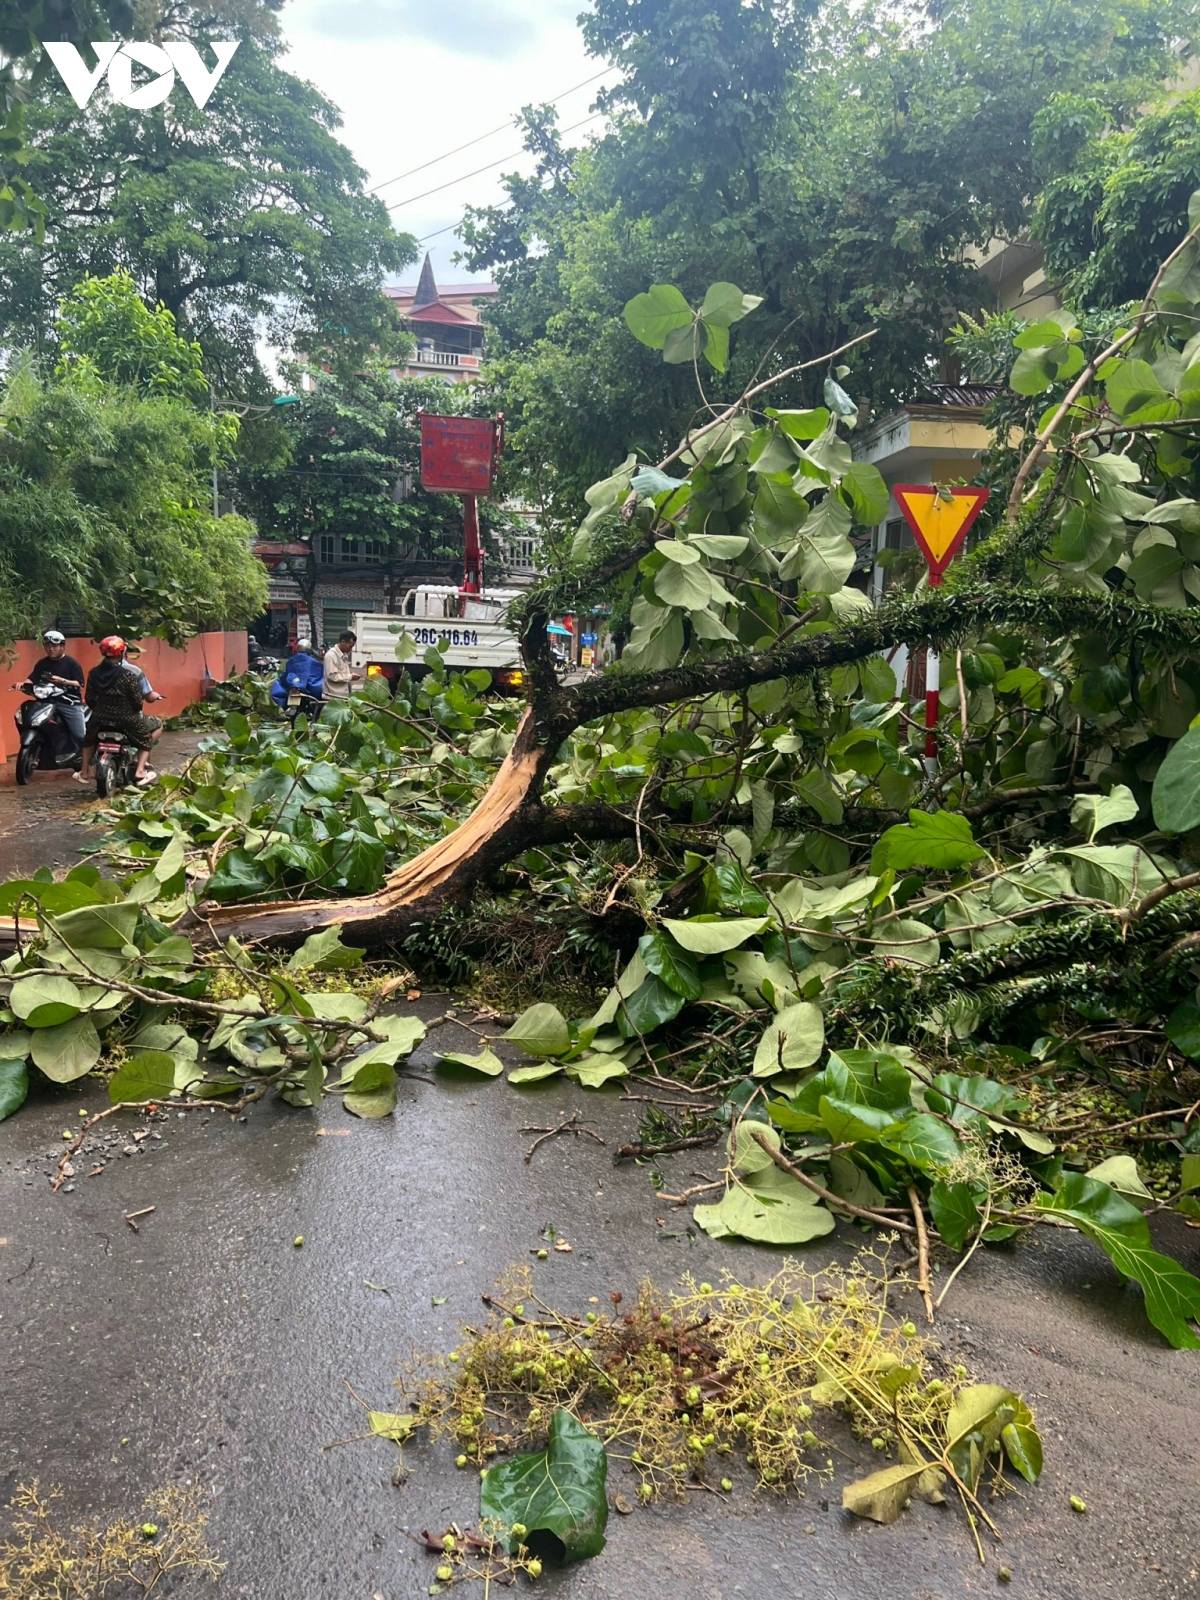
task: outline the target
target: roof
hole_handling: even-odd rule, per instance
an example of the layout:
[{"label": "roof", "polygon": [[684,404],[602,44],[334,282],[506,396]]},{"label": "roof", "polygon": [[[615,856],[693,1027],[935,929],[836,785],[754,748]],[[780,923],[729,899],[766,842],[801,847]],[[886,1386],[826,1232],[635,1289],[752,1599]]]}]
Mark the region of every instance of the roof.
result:
[{"label": "roof", "polygon": [[926,386],[926,394],[915,404],[930,403],[951,406],[981,408],[1004,392],[1004,385],[973,383],[968,381],[955,384],[943,383],[931,383]]},{"label": "roof", "polygon": [[[499,287],[496,283],[488,281],[453,284],[440,286],[438,292],[440,299],[451,298],[490,297],[499,294]],[[385,285],[382,292],[389,298],[415,300],[418,286],[392,285]]]}]

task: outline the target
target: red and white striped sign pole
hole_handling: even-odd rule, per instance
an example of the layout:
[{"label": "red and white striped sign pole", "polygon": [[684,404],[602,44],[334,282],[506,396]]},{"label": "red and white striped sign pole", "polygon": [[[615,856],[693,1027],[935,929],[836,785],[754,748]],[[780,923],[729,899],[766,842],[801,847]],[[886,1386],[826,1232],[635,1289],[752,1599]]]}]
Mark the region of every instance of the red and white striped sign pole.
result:
[{"label": "red and white striped sign pole", "polygon": [[[893,494],[927,563],[930,589],[940,586],[944,572],[963,544],[990,492],[987,488],[900,484],[895,486]],[[927,774],[932,778],[938,771],[937,727],[940,709],[940,660],[937,652],[931,646],[926,653],[925,736],[924,755]]]}]

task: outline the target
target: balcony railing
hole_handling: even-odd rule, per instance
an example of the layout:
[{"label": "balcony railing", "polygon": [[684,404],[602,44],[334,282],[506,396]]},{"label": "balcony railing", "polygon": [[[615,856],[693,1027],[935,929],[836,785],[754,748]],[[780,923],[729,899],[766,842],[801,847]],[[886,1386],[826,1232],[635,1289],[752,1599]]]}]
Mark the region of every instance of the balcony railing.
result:
[{"label": "balcony railing", "polygon": [[480,367],[480,358],[478,353],[459,352],[426,347],[418,349],[408,365],[444,368],[456,368],[476,370]]}]

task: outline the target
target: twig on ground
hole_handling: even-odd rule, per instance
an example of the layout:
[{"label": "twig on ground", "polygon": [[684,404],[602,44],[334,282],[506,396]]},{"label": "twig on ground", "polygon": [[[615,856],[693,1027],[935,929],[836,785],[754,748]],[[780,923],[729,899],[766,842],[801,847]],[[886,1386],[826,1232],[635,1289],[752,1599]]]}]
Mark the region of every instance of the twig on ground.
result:
[{"label": "twig on ground", "polygon": [[887,1228],[909,1233],[917,1232],[913,1224],[854,1204],[839,1197],[818,1183],[771,1145],[765,1134],[753,1128],[750,1135],[777,1165],[819,1196],[832,1208],[841,1210],[870,1221],[882,1228]]},{"label": "twig on ground", "polygon": [[156,1206],[150,1206],[134,1212],[123,1214],[125,1220],[130,1227],[135,1233],[139,1232],[137,1220],[152,1213],[156,1210]]},{"label": "twig on ground", "polygon": [[705,1147],[717,1142],[723,1130],[715,1128],[708,1133],[690,1136],[658,1144],[647,1145],[639,1141],[620,1146],[614,1153],[613,1160],[614,1165],[625,1159],[632,1159],[694,1148]]},{"label": "twig on ground", "polygon": [[578,1121],[580,1113],[576,1111],[555,1125],[547,1128],[531,1127],[523,1127],[519,1131],[539,1133],[539,1137],[535,1139],[525,1154],[524,1163],[529,1164],[536,1149],[543,1143],[560,1135],[569,1133],[575,1136],[583,1135],[592,1139],[600,1145],[606,1145],[606,1140]]},{"label": "twig on ground", "polygon": [[931,1291],[930,1280],[929,1242],[925,1219],[919,1196],[914,1186],[909,1185],[907,1192],[914,1220],[918,1249],[918,1270],[917,1287],[925,1306],[927,1321],[932,1324],[934,1320],[934,1308]]}]

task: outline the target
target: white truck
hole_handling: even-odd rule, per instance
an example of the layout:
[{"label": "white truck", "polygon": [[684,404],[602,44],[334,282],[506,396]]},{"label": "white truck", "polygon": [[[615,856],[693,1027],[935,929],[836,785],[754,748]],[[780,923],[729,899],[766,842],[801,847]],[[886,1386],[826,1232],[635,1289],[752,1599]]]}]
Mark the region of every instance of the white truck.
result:
[{"label": "white truck", "polygon": [[419,671],[425,650],[440,647],[447,667],[453,670],[488,669],[499,687],[517,688],[524,681],[517,638],[506,622],[507,607],[522,591],[515,589],[493,589],[478,595],[464,594],[454,585],[419,585],[405,592],[396,613],[357,612],[353,621],[357,639],[352,659],[354,666],[383,668],[390,678],[398,672],[397,646],[405,633],[416,647],[408,659]]}]

